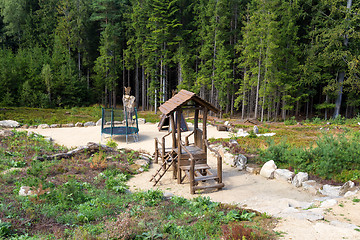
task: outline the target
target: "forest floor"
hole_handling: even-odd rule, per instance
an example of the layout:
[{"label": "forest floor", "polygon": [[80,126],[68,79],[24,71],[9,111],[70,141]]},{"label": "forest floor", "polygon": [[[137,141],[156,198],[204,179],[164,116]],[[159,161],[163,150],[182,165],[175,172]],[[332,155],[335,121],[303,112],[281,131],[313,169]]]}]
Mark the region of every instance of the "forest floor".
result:
[{"label": "forest floor", "polygon": [[[360,232],[350,226],[360,226],[360,217],[358,213],[360,209],[360,194],[346,198],[336,198],[337,203],[333,206],[320,208],[321,201],[328,200],[322,196],[312,194],[288,183],[276,180],[268,180],[258,175],[253,175],[244,171],[240,171],[224,163],[223,170],[223,179],[225,186],[224,190],[202,193],[201,195],[208,196],[214,201],[237,204],[242,207],[264,212],[278,218],[278,223],[274,230],[281,235],[280,239],[360,239]],[[49,136],[58,144],[70,147],[86,145],[87,142],[106,143],[107,139],[101,138],[100,127],[88,127],[86,128],[30,129],[29,130],[45,136]],[[159,189],[181,197],[192,198],[200,194],[190,195],[188,184],[177,184],[172,178],[172,173],[167,173],[156,187],[149,181],[160,165],[153,164],[149,170],[130,179],[128,183],[132,191],[136,190]],[[154,137],[161,138],[165,133],[159,132],[155,124],[149,123],[140,126],[140,141],[135,143],[130,136],[128,145],[123,137],[113,137],[119,148],[127,148],[148,151],[151,155],[154,151]],[[229,138],[229,132],[218,132],[215,127],[209,126],[208,131],[208,138]],[[305,217],[309,212],[318,215],[324,215],[324,220],[310,220]],[[209,164],[216,166],[216,159],[209,154]]]}]

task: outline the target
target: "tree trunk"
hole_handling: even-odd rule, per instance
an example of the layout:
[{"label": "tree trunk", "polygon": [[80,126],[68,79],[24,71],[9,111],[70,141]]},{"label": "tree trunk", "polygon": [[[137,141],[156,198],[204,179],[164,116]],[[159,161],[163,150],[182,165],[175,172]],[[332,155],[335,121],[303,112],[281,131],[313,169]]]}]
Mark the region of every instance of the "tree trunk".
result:
[{"label": "tree trunk", "polygon": [[255,107],[255,113],[254,117],[255,119],[257,118],[258,106],[259,90],[261,74],[261,47],[260,50],[258,64],[258,76],[256,90]]},{"label": "tree trunk", "polygon": [[139,67],[138,60],[136,60],[135,73],[135,95],[136,107],[138,110],[139,106],[139,93],[140,89],[138,88],[140,88],[139,79]]},{"label": "tree trunk", "polygon": [[145,75],[144,68],[143,65],[141,69],[142,79],[142,110],[144,111],[146,108],[146,86]]},{"label": "tree trunk", "polygon": [[[338,94],[335,104],[335,107],[333,117],[334,118],[338,117],[339,113],[340,115],[340,110],[342,101],[343,89],[343,84],[345,75],[345,71],[343,71],[339,73],[338,82],[339,83]],[[345,35],[344,44],[345,48],[347,48],[349,40],[348,37],[348,35]],[[350,9],[352,5],[352,0],[348,0],[347,3],[347,9]],[[346,56],[345,57],[346,59]]]}]

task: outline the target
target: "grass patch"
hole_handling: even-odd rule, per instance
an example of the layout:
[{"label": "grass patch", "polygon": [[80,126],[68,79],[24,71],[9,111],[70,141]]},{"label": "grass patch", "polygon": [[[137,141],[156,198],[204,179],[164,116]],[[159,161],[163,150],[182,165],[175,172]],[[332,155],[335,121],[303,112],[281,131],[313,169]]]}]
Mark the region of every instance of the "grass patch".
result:
[{"label": "grass patch", "polygon": [[[271,232],[273,219],[264,216],[254,211],[242,209],[235,206],[213,202],[207,197],[199,196],[191,200],[178,197],[164,199],[162,191],[152,190],[142,192],[128,193],[127,180],[134,174],[129,170],[132,163],[139,158],[139,153],[131,150],[121,150],[110,156],[104,152],[95,153],[87,152],[73,156],[71,159],[57,159],[50,161],[43,161],[35,160],[37,156],[48,155],[70,150],[45,141],[41,136],[32,134],[28,136],[26,132],[15,132],[15,136],[6,138],[0,138],[0,159],[1,171],[7,170],[16,166],[22,167],[17,171],[13,171],[6,174],[0,174],[0,238],[21,239],[156,239],[238,239],[244,236],[248,239],[272,239],[275,235]],[[18,196],[19,191],[22,186],[27,186],[37,195],[31,196]]]}]

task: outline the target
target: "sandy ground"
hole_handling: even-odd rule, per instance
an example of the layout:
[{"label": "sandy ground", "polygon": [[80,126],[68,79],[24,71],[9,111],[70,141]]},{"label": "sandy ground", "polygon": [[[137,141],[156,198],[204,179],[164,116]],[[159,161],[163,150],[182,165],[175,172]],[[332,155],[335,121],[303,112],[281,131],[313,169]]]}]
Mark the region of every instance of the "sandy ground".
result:
[{"label": "sandy ground", "polygon": [[[324,239],[328,240],[347,239],[360,239],[360,232],[354,230],[354,225],[360,226],[360,202],[354,202],[353,199],[360,198],[360,194],[347,198],[336,199],[339,203],[327,208],[318,208],[321,202],[325,199],[295,187],[286,182],[266,179],[258,175],[253,175],[243,171],[239,171],[224,163],[223,168],[223,180],[226,186],[220,191],[212,191],[201,194],[204,196],[208,196],[214,201],[237,204],[242,207],[249,208],[272,215],[280,219],[274,231],[281,233],[281,239]],[[56,143],[69,147],[74,147],[84,145],[89,142],[106,143],[107,138],[101,136],[99,127],[75,128],[33,129],[27,130],[51,137]],[[166,173],[157,186],[153,187],[153,183],[149,181],[160,165],[153,164],[148,171],[137,175],[129,181],[130,190],[145,190],[155,188],[188,198],[199,196],[199,194],[193,195],[189,194],[189,184],[176,184],[176,180],[172,179],[172,172]],[[155,124],[148,123],[140,125],[139,142],[134,142],[131,136],[127,145],[124,137],[113,137],[119,148],[129,148],[137,150],[144,150],[152,154],[155,148],[154,137],[161,138],[167,132],[159,132]],[[220,132],[211,126],[208,130],[208,137],[221,138],[229,137],[227,132]],[[210,153],[208,157],[210,166],[216,166],[216,160]],[[324,216],[326,220],[315,220],[310,217],[320,215]]]}]

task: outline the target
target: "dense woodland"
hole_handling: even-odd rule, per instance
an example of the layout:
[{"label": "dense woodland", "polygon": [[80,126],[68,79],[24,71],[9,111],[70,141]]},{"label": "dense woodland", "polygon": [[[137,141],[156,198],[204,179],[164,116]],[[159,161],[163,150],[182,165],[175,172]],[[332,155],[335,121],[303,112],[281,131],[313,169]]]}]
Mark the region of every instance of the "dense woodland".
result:
[{"label": "dense woodland", "polygon": [[262,120],[283,119],[293,115],[308,117],[318,114],[326,118],[339,115],[350,117],[357,115],[360,103],[360,1],[343,0],[171,0],[0,0],[0,106],[59,107],[69,107],[100,103],[110,107],[121,103],[124,86],[131,86],[140,109],[153,110],[170,97],[173,89],[185,89],[193,91],[220,108],[225,116],[238,114],[243,118],[257,118]]}]

